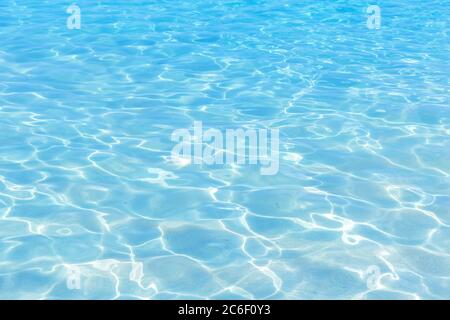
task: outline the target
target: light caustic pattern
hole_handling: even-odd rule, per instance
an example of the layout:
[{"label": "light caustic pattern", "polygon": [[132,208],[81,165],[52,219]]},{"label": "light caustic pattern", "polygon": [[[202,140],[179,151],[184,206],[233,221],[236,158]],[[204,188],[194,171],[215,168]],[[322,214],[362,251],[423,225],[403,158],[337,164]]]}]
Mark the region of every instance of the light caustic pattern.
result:
[{"label": "light caustic pattern", "polygon": [[[262,1],[149,1],[76,1],[81,13],[80,29],[69,17],[72,1],[2,0],[0,4],[0,298],[58,299],[62,298],[119,299],[242,298],[305,299],[334,298],[433,299],[450,297],[450,184],[449,37],[448,32],[449,0],[421,1]],[[170,162],[173,130],[191,127],[195,120],[223,131],[230,128],[277,128],[280,133],[280,164],[278,175],[262,176],[258,167],[240,164],[206,166]],[[379,5],[382,22],[369,29],[367,8],[371,5]]]}]

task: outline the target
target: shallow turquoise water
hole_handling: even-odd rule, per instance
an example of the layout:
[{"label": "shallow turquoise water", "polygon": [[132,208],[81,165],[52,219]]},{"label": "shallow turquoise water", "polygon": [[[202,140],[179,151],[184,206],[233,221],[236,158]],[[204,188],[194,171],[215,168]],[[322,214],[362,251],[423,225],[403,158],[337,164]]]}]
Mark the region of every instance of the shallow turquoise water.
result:
[{"label": "shallow turquoise water", "polygon": [[[427,299],[450,298],[450,157],[449,30],[450,2],[445,0],[423,1],[217,1],[76,1],[81,10],[81,30],[66,28],[70,1],[0,1],[0,298],[59,299],[63,298],[96,299],[264,298],[281,299]],[[254,125],[280,129],[280,167],[277,175],[263,177],[256,166],[243,165],[178,165],[168,160],[173,146],[170,133],[179,128],[189,128],[195,120],[219,130]],[[372,3],[381,6],[381,29],[368,29],[366,8]]]}]

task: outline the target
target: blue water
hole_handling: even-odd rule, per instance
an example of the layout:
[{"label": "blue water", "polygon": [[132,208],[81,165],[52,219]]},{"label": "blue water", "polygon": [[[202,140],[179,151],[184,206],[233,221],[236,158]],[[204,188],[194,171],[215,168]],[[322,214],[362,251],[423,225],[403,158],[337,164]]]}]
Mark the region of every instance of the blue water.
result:
[{"label": "blue water", "polygon": [[[347,1],[287,0],[98,1],[76,0],[81,12],[81,29],[67,28],[69,1],[0,0],[0,298],[7,299],[337,299],[450,299],[450,151],[449,30],[450,2],[446,0]],[[170,160],[173,130],[192,127],[194,120],[217,129],[256,126],[280,129],[280,166],[277,175],[263,176],[256,165],[178,165]],[[381,28],[368,29],[366,7],[376,4],[381,8]]]}]

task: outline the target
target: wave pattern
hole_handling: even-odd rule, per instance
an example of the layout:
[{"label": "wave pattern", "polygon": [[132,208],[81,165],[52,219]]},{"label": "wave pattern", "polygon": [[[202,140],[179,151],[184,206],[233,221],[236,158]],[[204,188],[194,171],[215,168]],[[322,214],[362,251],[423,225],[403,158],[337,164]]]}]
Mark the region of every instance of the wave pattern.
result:
[{"label": "wave pattern", "polygon": [[[0,12],[0,298],[27,299],[205,299],[268,299],[450,299],[450,156],[449,31],[450,1],[378,1],[383,16],[380,30],[366,28],[366,3],[360,1],[270,0],[122,1],[76,1],[81,10],[81,30],[71,30],[66,27],[68,1],[2,0]],[[261,176],[253,166],[179,166],[169,161],[172,130],[190,127],[195,120],[215,128],[248,127],[257,124],[280,129],[280,172],[274,176]],[[74,268],[80,273],[80,289],[67,287],[68,272]]]}]

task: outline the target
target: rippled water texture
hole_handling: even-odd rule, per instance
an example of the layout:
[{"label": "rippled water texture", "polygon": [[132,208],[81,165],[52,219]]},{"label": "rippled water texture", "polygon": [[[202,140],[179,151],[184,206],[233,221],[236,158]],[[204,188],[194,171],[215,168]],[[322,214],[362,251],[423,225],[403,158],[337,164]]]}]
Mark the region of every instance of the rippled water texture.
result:
[{"label": "rippled water texture", "polygon": [[[0,4],[0,298],[163,299],[197,298],[348,299],[427,299],[450,298],[450,163],[449,30],[450,2],[445,0],[349,1],[286,0],[260,1],[225,0],[169,1],[76,1],[81,10],[81,30],[66,28],[70,1],[2,0]],[[255,125],[280,130],[280,170],[275,176],[261,176],[257,165],[178,165],[170,161],[172,130],[191,127],[195,120],[218,130]],[[366,8],[371,4],[381,6],[381,29],[368,29]]]}]

